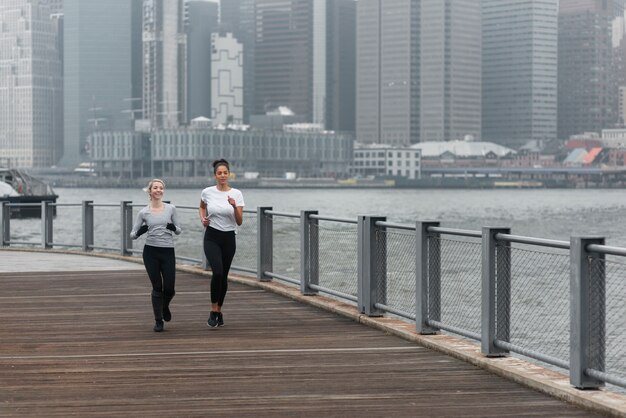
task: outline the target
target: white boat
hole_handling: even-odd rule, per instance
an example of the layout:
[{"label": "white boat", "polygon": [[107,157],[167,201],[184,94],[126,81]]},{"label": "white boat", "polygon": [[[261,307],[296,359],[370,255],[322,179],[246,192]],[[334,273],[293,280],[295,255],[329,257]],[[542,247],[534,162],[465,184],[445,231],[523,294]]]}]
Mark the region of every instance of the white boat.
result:
[{"label": "white boat", "polygon": [[[0,168],[0,201],[6,201],[12,203],[30,204],[27,206],[11,206],[11,218],[41,217],[41,202],[48,201],[55,203],[58,197],[50,185],[43,181],[35,178],[23,171],[18,169]],[[56,214],[56,207],[52,210]],[[31,205],[37,203],[40,205]]]}]

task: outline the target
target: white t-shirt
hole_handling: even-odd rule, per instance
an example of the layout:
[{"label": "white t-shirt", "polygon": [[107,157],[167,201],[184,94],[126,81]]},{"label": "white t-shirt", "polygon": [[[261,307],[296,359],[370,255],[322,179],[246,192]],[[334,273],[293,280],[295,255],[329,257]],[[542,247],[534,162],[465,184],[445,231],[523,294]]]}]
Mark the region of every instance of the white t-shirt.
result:
[{"label": "white t-shirt", "polygon": [[201,199],[207,206],[207,210],[210,227],[223,231],[232,231],[236,230],[237,226],[234,213],[234,208],[228,202],[228,197],[232,197],[235,201],[237,206],[245,206],[242,193],[238,189],[232,188],[228,191],[219,191],[216,186],[211,186],[204,189],[201,194]]}]

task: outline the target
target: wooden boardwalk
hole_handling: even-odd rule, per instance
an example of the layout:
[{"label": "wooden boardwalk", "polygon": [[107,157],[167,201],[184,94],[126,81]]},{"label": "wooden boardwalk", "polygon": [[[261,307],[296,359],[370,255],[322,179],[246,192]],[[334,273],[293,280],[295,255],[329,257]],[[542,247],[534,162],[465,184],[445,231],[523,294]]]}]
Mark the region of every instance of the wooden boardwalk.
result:
[{"label": "wooden boardwalk", "polygon": [[224,312],[226,327],[207,329],[206,320],[209,309],[209,280],[203,276],[181,272],[177,275],[177,295],[172,305],[173,319],[162,333],[153,333],[148,280],[142,269],[114,270],[99,268],[93,271],[0,272],[0,417],[136,416],[259,417],[375,417],[462,416],[466,417],[545,416],[594,416],[590,413],[521,386],[473,366],[336,315],[263,290],[231,283]]}]

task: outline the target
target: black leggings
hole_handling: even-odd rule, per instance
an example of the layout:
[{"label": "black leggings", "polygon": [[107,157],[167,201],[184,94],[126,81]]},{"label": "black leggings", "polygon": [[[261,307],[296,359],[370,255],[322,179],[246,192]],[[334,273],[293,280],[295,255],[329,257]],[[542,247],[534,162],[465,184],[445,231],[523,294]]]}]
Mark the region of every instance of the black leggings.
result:
[{"label": "black leggings", "polygon": [[204,252],[212,271],[211,290],[211,302],[221,307],[223,305],[228,286],[227,279],[230,267],[236,251],[235,231],[221,231],[207,226],[204,237]]},{"label": "black leggings", "polygon": [[144,245],[143,254],[144,265],[151,282],[154,293],[163,294],[166,299],[171,299],[175,293],[175,278],[176,264],[174,248],[168,247],[157,247]]}]

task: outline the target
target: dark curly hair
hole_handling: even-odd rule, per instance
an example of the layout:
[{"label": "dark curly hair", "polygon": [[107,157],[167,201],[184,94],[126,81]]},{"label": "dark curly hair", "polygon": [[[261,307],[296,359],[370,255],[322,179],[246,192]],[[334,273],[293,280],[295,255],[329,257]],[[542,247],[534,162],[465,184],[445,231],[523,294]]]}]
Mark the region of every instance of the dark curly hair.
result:
[{"label": "dark curly hair", "polygon": [[224,166],[226,167],[229,172],[230,172],[230,169],[228,161],[224,159],[218,159],[220,160],[215,160],[212,164],[214,170],[214,174],[216,174],[218,167],[223,165]]}]

